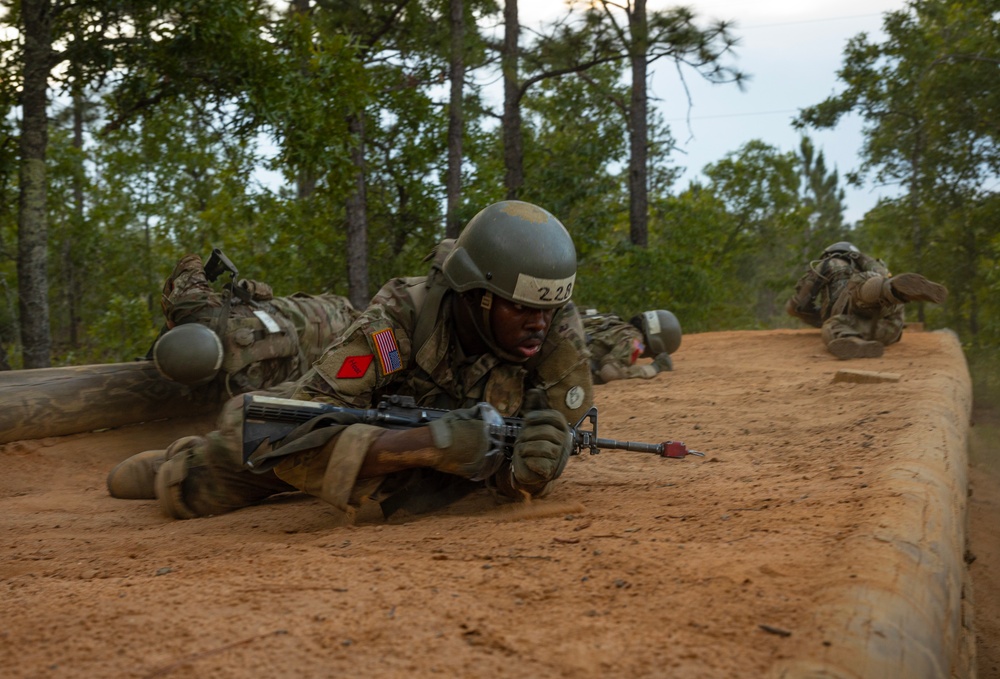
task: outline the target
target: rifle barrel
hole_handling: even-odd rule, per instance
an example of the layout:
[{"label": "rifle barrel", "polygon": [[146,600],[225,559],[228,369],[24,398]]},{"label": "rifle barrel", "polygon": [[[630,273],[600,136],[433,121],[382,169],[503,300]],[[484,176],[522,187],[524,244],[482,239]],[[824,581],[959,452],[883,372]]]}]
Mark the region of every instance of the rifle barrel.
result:
[{"label": "rifle barrel", "polygon": [[662,443],[658,444],[629,441],[621,441],[613,439],[598,438],[594,441],[598,448],[611,449],[619,449],[638,452],[652,453],[658,455],[662,455],[664,447]]}]

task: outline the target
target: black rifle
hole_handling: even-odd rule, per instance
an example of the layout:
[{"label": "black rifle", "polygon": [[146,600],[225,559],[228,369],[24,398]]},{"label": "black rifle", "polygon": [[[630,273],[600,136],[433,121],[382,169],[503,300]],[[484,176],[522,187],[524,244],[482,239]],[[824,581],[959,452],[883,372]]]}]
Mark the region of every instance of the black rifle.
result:
[{"label": "black rifle", "polygon": [[253,304],[251,292],[236,281],[239,273],[235,265],[217,246],[212,251],[208,261],[204,266],[204,271],[207,279],[211,282],[215,282],[222,274],[226,273],[230,274],[229,281],[223,285],[226,294],[226,312],[224,316],[228,316],[228,306],[232,301],[233,296],[245,304]]},{"label": "black rifle", "polygon": [[[417,406],[412,397],[395,395],[386,397],[374,409],[356,409],[322,403],[249,394],[245,394],[243,410],[243,461],[249,468],[254,466],[250,459],[254,452],[263,445],[275,446],[298,426],[318,416],[339,413],[357,418],[357,422],[394,429],[407,429],[426,425],[451,411]],[[573,455],[586,450],[595,455],[601,449],[619,449],[650,453],[669,458],[682,458],[688,455],[704,456],[701,452],[689,450],[683,442],[669,441],[655,444],[598,438],[597,431],[598,426],[597,408],[593,407],[571,428],[574,444]],[[480,404],[484,419],[488,424],[491,437],[506,457],[511,457],[514,444],[524,424],[523,418],[503,417],[490,404]],[[581,429],[585,420],[590,420],[591,430]]]},{"label": "black rifle", "polygon": [[211,282],[215,282],[221,274],[228,272],[231,276],[232,281],[238,276],[238,270],[228,257],[222,252],[220,248],[213,248],[212,252],[207,263],[204,266],[205,277]]}]

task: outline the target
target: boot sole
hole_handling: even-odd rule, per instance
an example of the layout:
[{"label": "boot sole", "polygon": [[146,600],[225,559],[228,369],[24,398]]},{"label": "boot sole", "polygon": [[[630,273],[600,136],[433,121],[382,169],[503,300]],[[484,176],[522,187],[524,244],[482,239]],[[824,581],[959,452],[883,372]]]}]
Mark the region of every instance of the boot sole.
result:
[{"label": "boot sole", "polygon": [[943,303],[947,298],[948,292],[944,285],[933,282],[918,274],[903,274],[890,279],[890,285],[894,292],[908,301],[924,301],[936,303]]}]

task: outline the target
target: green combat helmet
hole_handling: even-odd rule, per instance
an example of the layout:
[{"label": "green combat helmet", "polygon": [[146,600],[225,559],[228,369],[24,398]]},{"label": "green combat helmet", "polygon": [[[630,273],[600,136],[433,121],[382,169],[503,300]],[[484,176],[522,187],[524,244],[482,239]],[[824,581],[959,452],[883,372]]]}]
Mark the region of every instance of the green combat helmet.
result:
[{"label": "green combat helmet", "polygon": [[642,355],[646,357],[655,357],[662,353],[672,354],[678,349],[681,343],[682,333],[679,321],[673,313],[667,310],[653,310],[643,312],[638,318],[639,326],[646,340],[646,350]]},{"label": "green combat helmet", "polygon": [[481,288],[514,302],[537,308],[555,308],[564,305],[571,298],[576,272],[576,253],[572,238],[559,220],[545,210],[530,203],[512,200],[499,202],[484,208],[465,227],[442,266],[442,271],[449,287],[458,292]]},{"label": "green combat helmet", "polygon": [[511,200],[496,203],[485,208],[470,220],[457,239],[453,248],[442,264],[442,274],[449,288],[459,293],[475,290],[485,290],[481,306],[482,314],[475,326],[476,331],[496,355],[507,361],[524,362],[525,358],[510,354],[497,346],[489,315],[491,294],[531,308],[556,309],[570,302],[576,275],[576,252],[571,236],[561,222],[544,209],[529,203]]},{"label": "green combat helmet", "polygon": [[177,326],[162,335],[156,342],[153,348],[153,360],[157,369],[165,378],[189,386],[197,386],[205,384],[213,379],[222,365],[224,350],[219,337],[208,327],[199,323],[185,323]]},{"label": "green combat helmet", "polygon": [[833,244],[824,249],[822,256],[823,259],[840,255],[856,255],[860,254],[860,250],[852,243],[846,241],[842,241]]}]

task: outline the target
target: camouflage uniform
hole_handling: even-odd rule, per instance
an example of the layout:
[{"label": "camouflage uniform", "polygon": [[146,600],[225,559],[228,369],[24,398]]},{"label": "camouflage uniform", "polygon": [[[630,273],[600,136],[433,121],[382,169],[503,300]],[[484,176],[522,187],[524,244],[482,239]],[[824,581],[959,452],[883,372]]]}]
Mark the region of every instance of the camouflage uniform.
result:
[{"label": "camouflage uniform", "polygon": [[669,368],[667,362],[670,357],[665,355],[665,360],[637,366],[636,361],[646,350],[643,333],[633,325],[612,314],[587,314],[582,319],[591,356],[591,368],[594,384],[603,384],[614,380],[636,378],[648,379]]},{"label": "camouflage uniform", "polygon": [[887,345],[900,341],[904,323],[905,302],[894,297],[888,283],[890,274],[884,262],[859,252],[838,254],[812,263],[809,270],[798,280],[795,293],[786,306],[786,312],[821,330],[825,345],[838,338],[854,337]]},{"label": "camouflage uniform", "polygon": [[[592,387],[583,327],[572,302],[556,311],[541,351],[524,364],[506,363],[490,353],[466,358],[458,343],[450,302],[452,291],[445,288],[438,266],[448,248],[439,248],[437,262],[428,277],[393,279],[384,286],[364,312],[297,383],[284,385],[273,394],[361,408],[370,407],[386,394],[412,395],[418,405],[448,409],[465,408],[487,400],[504,416],[520,416],[525,392],[535,387],[545,391],[549,407],[561,411],[573,425],[593,406]],[[209,479],[205,483],[187,484],[183,500],[201,517],[252,504],[276,492],[299,490],[317,496],[350,515],[366,500],[378,501],[386,517],[401,508],[414,513],[438,508],[485,484],[426,468],[409,470],[371,479],[356,479],[370,445],[384,429],[335,418],[334,426],[301,426],[271,455],[254,455],[260,474],[244,470],[240,456],[241,399],[233,399],[225,406],[219,429],[206,439],[182,440],[178,447],[191,451],[190,471]],[[521,497],[510,481],[510,466],[507,462],[486,484],[506,495]],[[341,434],[332,452],[323,447],[335,434]],[[551,483],[537,495],[548,492]]]},{"label": "camouflage uniform", "polygon": [[301,377],[322,354],[327,345],[350,325],[360,314],[346,298],[330,294],[312,295],[296,293],[288,297],[274,297],[269,285],[244,278],[236,283],[247,301],[216,292],[206,277],[201,258],[196,255],[188,255],[181,259],[164,285],[161,305],[168,329],[184,323],[200,323],[212,328],[221,339],[224,353],[219,378],[230,395],[268,388]]}]

